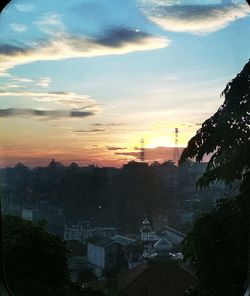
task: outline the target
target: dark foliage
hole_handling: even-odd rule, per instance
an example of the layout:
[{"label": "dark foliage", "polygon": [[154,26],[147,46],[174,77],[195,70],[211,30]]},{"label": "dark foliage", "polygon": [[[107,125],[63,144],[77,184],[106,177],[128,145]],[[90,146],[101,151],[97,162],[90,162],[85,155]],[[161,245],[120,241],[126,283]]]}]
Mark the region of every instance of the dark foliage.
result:
[{"label": "dark foliage", "polygon": [[105,295],[101,292],[93,292],[89,289],[83,289],[78,285],[71,283],[67,265],[69,252],[65,243],[58,237],[48,232],[41,223],[35,223],[13,216],[4,216],[2,221],[3,227],[3,245],[6,275],[8,284],[15,296],[76,296],[99,295]]},{"label": "dark foliage", "polygon": [[239,190],[235,190],[233,198],[222,200],[211,213],[204,215],[196,221],[192,230],[188,235],[183,245],[184,258],[191,263],[196,275],[196,283],[189,295],[210,296],[234,296],[243,295],[247,277],[248,263],[249,234],[250,192],[250,141],[250,62],[248,62],[240,73],[226,87],[222,94],[225,98],[224,103],[214,115],[203,123],[201,128],[189,142],[180,159],[181,164],[187,159],[195,157],[199,163],[205,154],[212,154],[211,158],[203,175],[196,184],[201,187],[206,187],[215,182],[222,182],[237,185]]},{"label": "dark foliage", "polygon": [[193,138],[189,142],[187,147],[183,152],[180,159],[180,165],[187,159],[195,157],[197,162],[201,161],[204,155],[212,153],[211,159],[209,160],[205,174],[200,179],[198,183],[201,187],[207,186],[214,181],[220,181],[231,182],[236,179],[244,180],[248,177],[248,173],[250,164],[250,90],[250,62],[248,62],[240,73],[227,85],[222,94],[226,98],[223,104],[215,114],[203,123],[201,128]]},{"label": "dark foliage", "polygon": [[243,295],[244,287],[247,273],[248,233],[248,214],[242,206],[244,202],[235,199],[229,200],[225,199],[220,202],[217,207],[208,214],[205,214],[196,221],[191,231],[184,242],[183,249],[186,260],[189,260],[196,275],[196,285],[189,295],[196,296],[232,296]]}]

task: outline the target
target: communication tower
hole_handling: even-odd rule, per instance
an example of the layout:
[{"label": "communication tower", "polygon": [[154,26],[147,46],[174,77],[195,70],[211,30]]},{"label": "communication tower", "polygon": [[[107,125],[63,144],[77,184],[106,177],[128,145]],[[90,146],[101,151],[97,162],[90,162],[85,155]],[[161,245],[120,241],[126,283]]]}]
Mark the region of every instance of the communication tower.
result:
[{"label": "communication tower", "polygon": [[145,151],[144,144],[144,140],[142,137],[141,141],[140,154],[140,158],[141,162],[144,162],[145,158]]},{"label": "communication tower", "polygon": [[173,157],[173,161],[174,161],[176,165],[178,165],[178,161],[180,157],[178,145],[179,129],[177,128],[175,128],[175,145]]}]

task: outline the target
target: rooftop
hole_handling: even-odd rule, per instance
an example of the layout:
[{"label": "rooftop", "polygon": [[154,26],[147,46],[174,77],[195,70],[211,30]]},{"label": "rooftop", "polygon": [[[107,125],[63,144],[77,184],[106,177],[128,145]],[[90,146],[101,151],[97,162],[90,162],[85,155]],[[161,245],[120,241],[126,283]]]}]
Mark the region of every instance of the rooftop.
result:
[{"label": "rooftop", "polygon": [[136,240],[123,236],[118,235],[114,235],[111,239],[120,244],[121,245],[126,246],[130,245],[134,245],[136,242]]},{"label": "rooftop", "polygon": [[154,296],[184,296],[186,291],[192,283],[192,278],[190,274],[183,269],[177,264],[171,263],[173,264],[151,264],[147,267],[143,269],[143,268],[131,270],[121,275],[118,281],[118,296],[143,296],[147,295]]}]

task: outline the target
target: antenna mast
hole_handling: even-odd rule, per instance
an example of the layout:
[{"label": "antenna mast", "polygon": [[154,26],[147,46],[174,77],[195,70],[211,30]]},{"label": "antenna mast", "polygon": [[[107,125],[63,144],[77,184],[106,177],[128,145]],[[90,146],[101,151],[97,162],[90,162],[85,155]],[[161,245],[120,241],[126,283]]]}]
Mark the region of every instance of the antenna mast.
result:
[{"label": "antenna mast", "polygon": [[175,145],[173,159],[175,163],[176,164],[178,165],[179,158],[180,158],[178,146],[178,145],[179,129],[177,128],[175,128]]},{"label": "antenna mast", "polygon": [[142,162],[144,162],[145,158],[145,151],[144,144],[144,140],[142,137],[141,141],[140,156],[141,163]]}]

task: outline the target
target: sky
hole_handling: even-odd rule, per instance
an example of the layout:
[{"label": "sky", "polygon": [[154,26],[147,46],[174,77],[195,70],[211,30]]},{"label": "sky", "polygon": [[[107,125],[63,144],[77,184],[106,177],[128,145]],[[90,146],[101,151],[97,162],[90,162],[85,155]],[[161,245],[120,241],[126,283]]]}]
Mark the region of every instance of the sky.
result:
[{"label": "sky", "polygon": [[250,47],[250,9],[244,1],[187,0],[183,1],[167,0],[74,0],[70,1],[54,0],[13,0],[5,7],[0,17],[0,167],[11,166],[21,162],[32,167],[47,165],[53,157],[66,165],[74,161],[83,166],[90,164],[101,166],[119,166],[131,160],[137,159],[141,139],[144,139],[146,161],[164,161],[172,158],[175,144],[174,129],[179,128],[178,148],[184,147],[206,119],[216,112],[224,99],[220,95],[227,83],[237,75],[249,59]]}]

